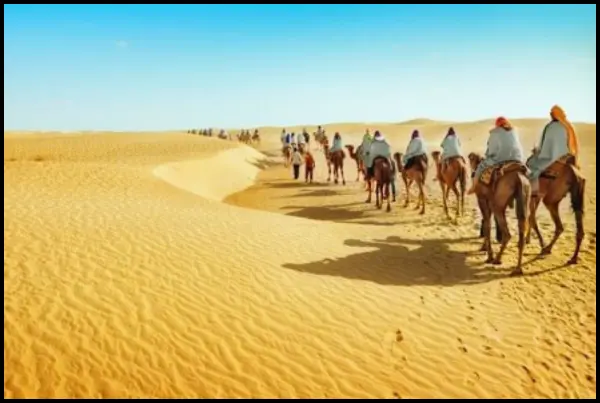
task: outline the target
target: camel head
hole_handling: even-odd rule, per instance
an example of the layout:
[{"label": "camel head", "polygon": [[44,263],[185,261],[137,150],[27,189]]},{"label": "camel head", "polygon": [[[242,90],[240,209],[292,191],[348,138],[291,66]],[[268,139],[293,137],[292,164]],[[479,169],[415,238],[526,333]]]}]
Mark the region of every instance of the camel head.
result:
[{"label": "camel head", "polygon": [[436,163],[439,163],[441,155],[441,152],[439,151],[433,151],[431,155]]},{"label": "camel head", "polygon": [[402,160],[402,153],[398,152],[397,152],[393,154],[393,159],[395,160],[397,167],[395,168],[399,171],[397,172],[402,172],[403,168],[403,166],[401,162]]},{"label": "camel head", "polygon": [[475,171],[483,159],[479,154],[473,152],[468,155],[468,158],[470,165],[472,171]]}]

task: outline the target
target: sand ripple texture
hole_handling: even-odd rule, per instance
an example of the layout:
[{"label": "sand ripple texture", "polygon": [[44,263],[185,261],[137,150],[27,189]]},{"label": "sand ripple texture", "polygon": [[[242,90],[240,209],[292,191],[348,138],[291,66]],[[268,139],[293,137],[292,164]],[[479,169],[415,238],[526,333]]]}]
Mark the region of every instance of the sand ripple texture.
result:
[{"label": "sand ripple texture", "polygon": [[[500,267],[486,267],[477,253],[478,241],[473,239],[475,216],[472,212],[458,225],[440,222],[439,197],[433,194],[429,215],[423,218],[395,206],[392,214],[367,211],[358,185],[312,189],[291,184],[279,166],[261,170],[271,164],[260,151],[232,143],[177,133],[141,134],[95,134],[74,135],[4,135],[4,397],[35,397],[596,397],[595,224],[588,223],[588,236],[579,267],[555,270],[572,248],[572,218],[566,217],[568,231],[553,257],[526,266],[533,275],[509,280],[511,257]],[[356,217],[373,223],[338,218],[341,203]],[[595,175],[591,171],[594,203],[588,216],[595,215]],[[262,132],[275,138],[280,129],[270,128]],[[263,149],[273,151],[275,142],[265,142]],[[303,210],[320,206],[333,212]]]}]

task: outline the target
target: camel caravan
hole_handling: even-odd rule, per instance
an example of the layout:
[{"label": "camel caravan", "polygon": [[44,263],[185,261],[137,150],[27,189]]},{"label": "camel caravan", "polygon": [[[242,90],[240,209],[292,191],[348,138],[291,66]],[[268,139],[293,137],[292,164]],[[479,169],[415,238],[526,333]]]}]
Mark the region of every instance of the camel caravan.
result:
[{"label": "camel caravan", "polygon": [[[248,145],[260,145],[260,137],[259,130],[255,129],[252,135],[249,130],[243,129],[235,136],[238,142]],[[207,129],[190,129],[186,132],[189,134],[196,135],[200,135],[209,137],[213,137],[213,128]],[[219,139],[228,140],[232,141],[233,139],[230,133],[223,129],[221,129],[217,136]]]},{"label": "camel caravan", "polygon": [[[576,237],[574,253],[566,264],[576,264],[584,235],[583,220],[584,210],[585,180],[579,167],[579,145],[575,130],[562,108],[555,106],[550,111],[550,122],[544,127],[539,143],[527,160],[517,132],[508,119],[499,117],[490,131],[485,155],[471,153],[465,158],[458,134],[450,127],[440,146],[441,150],[430,153],[435,169],[434,180],[440,184],[444,212],[447,218],[455,222],[465,213],[464,204],[466,195],[474,195],[482,217],[482,251],[488,252],[486,263],[499,265],[511,237],[507,220],[507,210],[514,209],[518,223],[518,249],[517,264],[511,275],[521,275],[524,245],[531,242],[531,229],[539,240],[542,255],[548,255],[564,230],[559,211],[559,203],[569,194],[576,221]],[[380,131],[375,131],[373,135],[367,130],[360,145],[344,145],[340,133],[335,133],[331,146],[324,128],[319,126],[313,137],[316,150],[324,153],[328,171],[327,181],[346,185],[344,170],[345,148],[351,160],[355,160],[357,173],[356,181],[364,180],[368,196],[365,203],[371,203],[374,188],[376,208],[381,209],[386,202],[386,211],[391,211],[391,201],[396,201],[396,177],[400,177],[406,190],[405,207],[410,204],[410,189],[414,183],[418,189],[417,211],[425,215],[427,199],[425,185],[429,169],[429,159],[426,143],[417,129],[413,132],[405,153],[392,153],[390,145]],[[310,137],[305,129],[300,134],[288,133],[284,128],[281,135],[282,151],[285,167],[293,165],[295,178],[299,177],[299,167],[303,160],[311,161],[310,174],[311,183],[314,167],[314,160],[309,147]],[[536,214],[541,202],[548,209],[555,226],[554,236],[549,243],[545,244],[537,222]],[[494,257],[491,239],[492,217],[496,223],[500,249]],[[451,192],[455,197],[454,218],[449,213],[449,200]],[[473,179],[467,191],[467,183],[469,176]]]}]

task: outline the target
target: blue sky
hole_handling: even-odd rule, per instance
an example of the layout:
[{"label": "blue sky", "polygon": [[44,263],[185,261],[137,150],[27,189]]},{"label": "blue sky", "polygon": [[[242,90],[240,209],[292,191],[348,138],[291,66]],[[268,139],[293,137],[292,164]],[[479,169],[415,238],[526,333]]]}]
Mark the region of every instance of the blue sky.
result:
[{"label": "blue sky", "polygon": [[394,122],[420,117],[448,120],[476,120],[501,115],[512,117],[546,117],[552,104],[561,104],[573,121],[596,122],[596,5],[420,5],[4,5],[4,128],[39,130],[156,130],[209,126],[242,127],[340,122]]}]

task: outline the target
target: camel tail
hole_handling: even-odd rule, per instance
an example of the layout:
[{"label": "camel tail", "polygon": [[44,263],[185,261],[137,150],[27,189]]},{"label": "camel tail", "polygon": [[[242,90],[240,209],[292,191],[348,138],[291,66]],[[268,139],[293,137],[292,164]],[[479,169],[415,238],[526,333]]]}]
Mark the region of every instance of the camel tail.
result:
[{"label": "camel tail", "polygon": [[514,197],[516,201],[516,211],[518,219],[527,221],[527,217],[530,194],[526,187],[528,183],[528,181],[526,177],[522,175],[519,175],[514,194]]},{"label": "camel tail", "polygon": [[582,176],[575,173],[575,181],[571,186],[569,190],[571,198],[571,205],[574,212],[579,213],[584,213],[585,189],[585,184],[586,180]]}]

